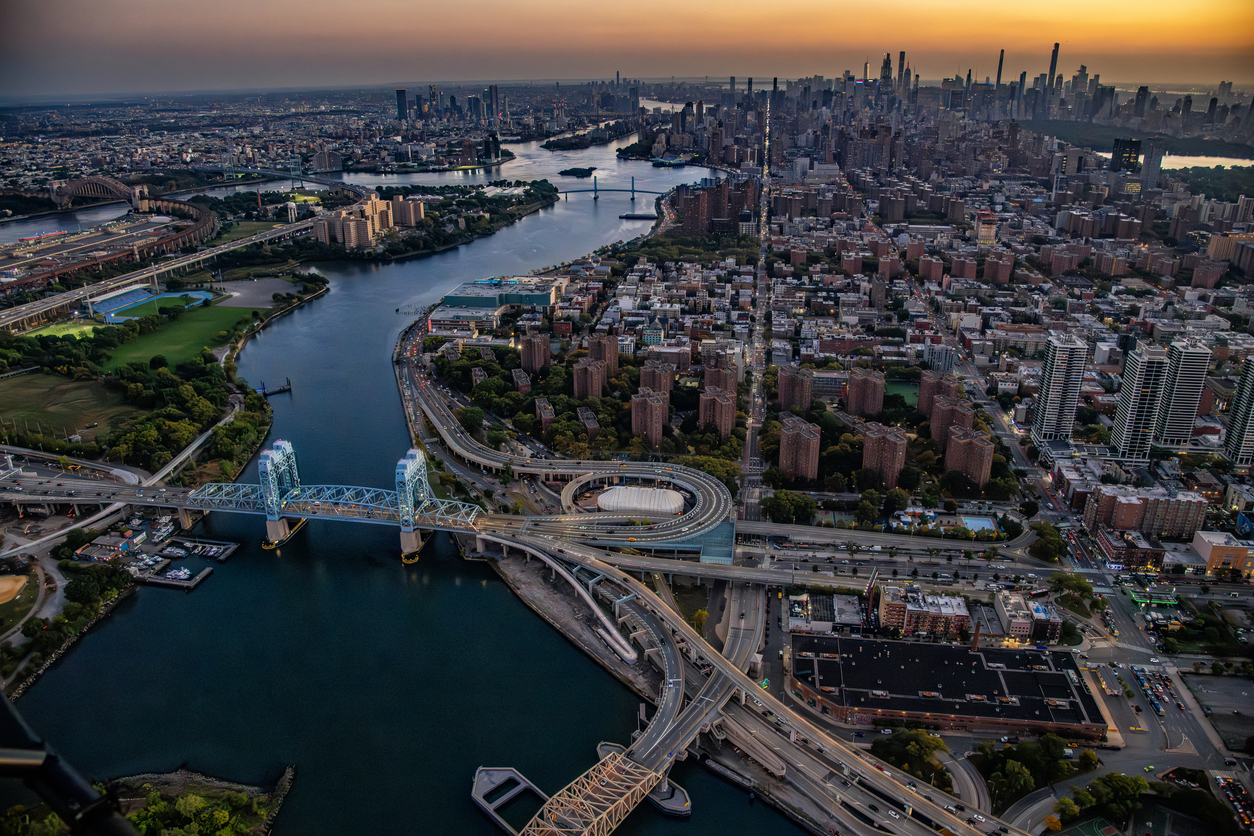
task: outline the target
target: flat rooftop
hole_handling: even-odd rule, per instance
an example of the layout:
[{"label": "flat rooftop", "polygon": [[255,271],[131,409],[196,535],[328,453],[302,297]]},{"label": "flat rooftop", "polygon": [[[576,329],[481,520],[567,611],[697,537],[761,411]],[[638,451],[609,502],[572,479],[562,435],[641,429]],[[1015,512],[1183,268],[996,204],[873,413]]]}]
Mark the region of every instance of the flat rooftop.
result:
[{"label": "flat rooftop", "polygon": [[834,637],[793,636],[794,675],[833,703],[858,708],[995,718],[1025,722],[1046,722],[1064,724],[1106,724],[1095,699],[1089,692],[1070,653],[989,648],[972,651],[968,646],[940,645]]}]

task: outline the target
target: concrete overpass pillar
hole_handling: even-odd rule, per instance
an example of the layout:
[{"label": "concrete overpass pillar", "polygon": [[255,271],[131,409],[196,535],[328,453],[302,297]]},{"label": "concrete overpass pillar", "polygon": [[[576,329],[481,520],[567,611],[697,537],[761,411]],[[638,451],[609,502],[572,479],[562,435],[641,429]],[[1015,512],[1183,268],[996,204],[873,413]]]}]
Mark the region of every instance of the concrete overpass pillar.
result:
[{"label": "concrete overpass pillar", "polygon": [[790,728],[789,735],[789,739],[791,743],[796,743],[797,734],[795,729]]},{"label": "concrete overpass pillar", "polygon": [[401,550],[403,555],[408,555],[417,553],[423,547],[422,533],[418,530],[409,531],[403,530],[400,533],[400,542]]},{"label": "concrete overpass pillar", "polygon": [[742,706],[747,704],[747,694],[742,688],[739,692],[739,696],[740,702]]},{"label": "concrete overpass pillar", "polygon": [[179,526],[185,531],[190,529],[199,518],[191,510],[184,508],[177,508],[177,518]]},{"label": "concrete overpass pillar", "polygon": [[267,520],[266,525],[267,539],[276,543],[286,539],[290,534],[290,527],[287,518],[281,518],[277,520]]},{"label": "concrete overpass pillar", "polygon": [[480,554],[484,554],[486,551],[486,545],[484,539],[480,536],[476,536],[475,542],[476,546],[476,551]]}]

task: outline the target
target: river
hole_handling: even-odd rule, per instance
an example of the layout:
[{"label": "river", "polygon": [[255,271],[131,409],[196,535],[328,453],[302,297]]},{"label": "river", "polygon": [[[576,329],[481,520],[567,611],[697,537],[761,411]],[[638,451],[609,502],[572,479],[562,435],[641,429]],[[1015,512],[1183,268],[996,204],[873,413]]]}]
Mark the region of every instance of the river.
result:
[{"label": "river", "polygon": [[[516,767],[551,794],[595,763],[598,741],[628,742],[639,699],[522,604],[488,566],[461,560],[444,535],[433,537],[415,566],[401,565],[395,528],[312,521],[277,553],[260,550],[261,520],[218,513],[199,526],[204,535],[243,541],[244,546],[193,594],[142,588],[83,640],[17,703],[27,720],[73,763],[93,778],[188,767],[244,782],[273,781],[286,763],[298,766],[297,780],[273,831],[277,834],[419,833],[496,834],[469,797],[473,772],[480,765]],[[461,280],[525,271],[578,257],[602,245],[639,234],[649,225],[616,218],[632,206],[625,195],[608,194],[599,201],[577,194],[492,236],[431,258],[389,265],[334,263],[316,267],[332,280],[328,294],[277,322],[246,347],[239,371],[251,381],[291,378],[294,392],[274,398],[274,438],[293,441],[304,482],[387,486],[407,445],[407,434],[389,360],[395,337],[406,321],[394,309],[432,302]],[[677,765],[672,776],[692,793],[692,820],[667,819],[646,804],[619,831],[624,834],[800,833],[786,818],[691,762]],[[596,165],[617,186],[634,174],[639,187],[656,191],[711,173],[703,169],[668,170],[617,162],[611,146],[555,155],[525,144],[498,176],[522,179],[549,177],[569,165]],[[483,174],[351,178],[359,182],[476,182]],[[255,464],[241,478],[256,480]]]}]

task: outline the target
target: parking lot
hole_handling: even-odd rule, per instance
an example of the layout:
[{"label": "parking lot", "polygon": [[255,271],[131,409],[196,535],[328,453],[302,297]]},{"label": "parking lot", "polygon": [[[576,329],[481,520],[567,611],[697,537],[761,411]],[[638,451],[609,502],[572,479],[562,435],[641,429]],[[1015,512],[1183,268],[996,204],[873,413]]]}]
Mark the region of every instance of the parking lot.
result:
[{"label": "parking lot", "polygon": [[1229,748],[1235,751],[1242,750],[1247,739],[1254,734],[1254,689],[1248,679],[1223,676],[1183,674],[1183,679],[1205,711],[1209,711],[1209,719]]}]

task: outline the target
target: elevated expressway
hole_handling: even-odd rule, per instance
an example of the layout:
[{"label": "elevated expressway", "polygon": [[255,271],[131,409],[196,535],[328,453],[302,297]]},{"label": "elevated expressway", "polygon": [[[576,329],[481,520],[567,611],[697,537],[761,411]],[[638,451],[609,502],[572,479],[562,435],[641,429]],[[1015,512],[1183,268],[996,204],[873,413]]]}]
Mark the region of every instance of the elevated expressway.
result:
[{"label": "elevated expressway", "polygon": [[989,542],[916,536],[905,534],[868,532],[845,529],[826,528],[815,526],[789,525],[764,522],[738,521],[736,527],[738,533],[762,536],[780,536],[793,540],[810,543],[835,545],[853,542],[865,548],[876,546],[918,550],[935,549],[940,552],[962,552],[970,550],[983,550],[994,546],[1001,550],[1014,549],[1026,544],[1034,537],[1029,531],[1012,540],[997,542]]},{"label": "elevated expressway", "polygon": [[[0,474],[0,501],[29,505],[120,506],[125,505],[169,508],[190,511],[221,511],[265,516],[264,501],[247,485],[239,485],[239,501],[207,500],[186,488],[120,484],[70,476],[45,477],[13,472]],[[590,531],[575,531],[570,539],[535,524],[540,518],[476,513],[472,519],[458,520],[451,515],[421,517],[415,521],[418,528],[479,535],[495,542],[530,542],[533,538],[561,556],[574,549],[574,540],[596,541],[605,531],[618,526],[598,523],[602,517],[621,521],[617,515],[583,514],[573,517],[577,522],[588,525]],[[631,572],[650,572],[763,585],[831,587],[833,580],[830,574],[784,569],[698,563],[694,561],[609,551],[597,553],[599,559]],[[323,519],[400,526],[399,511],[394,501],[379,489],[315,485],[302,486],[302,497],[284,503],[281,515],[286,518]],[[630,527],[633,532],[645,534],[640,527]]]}]

